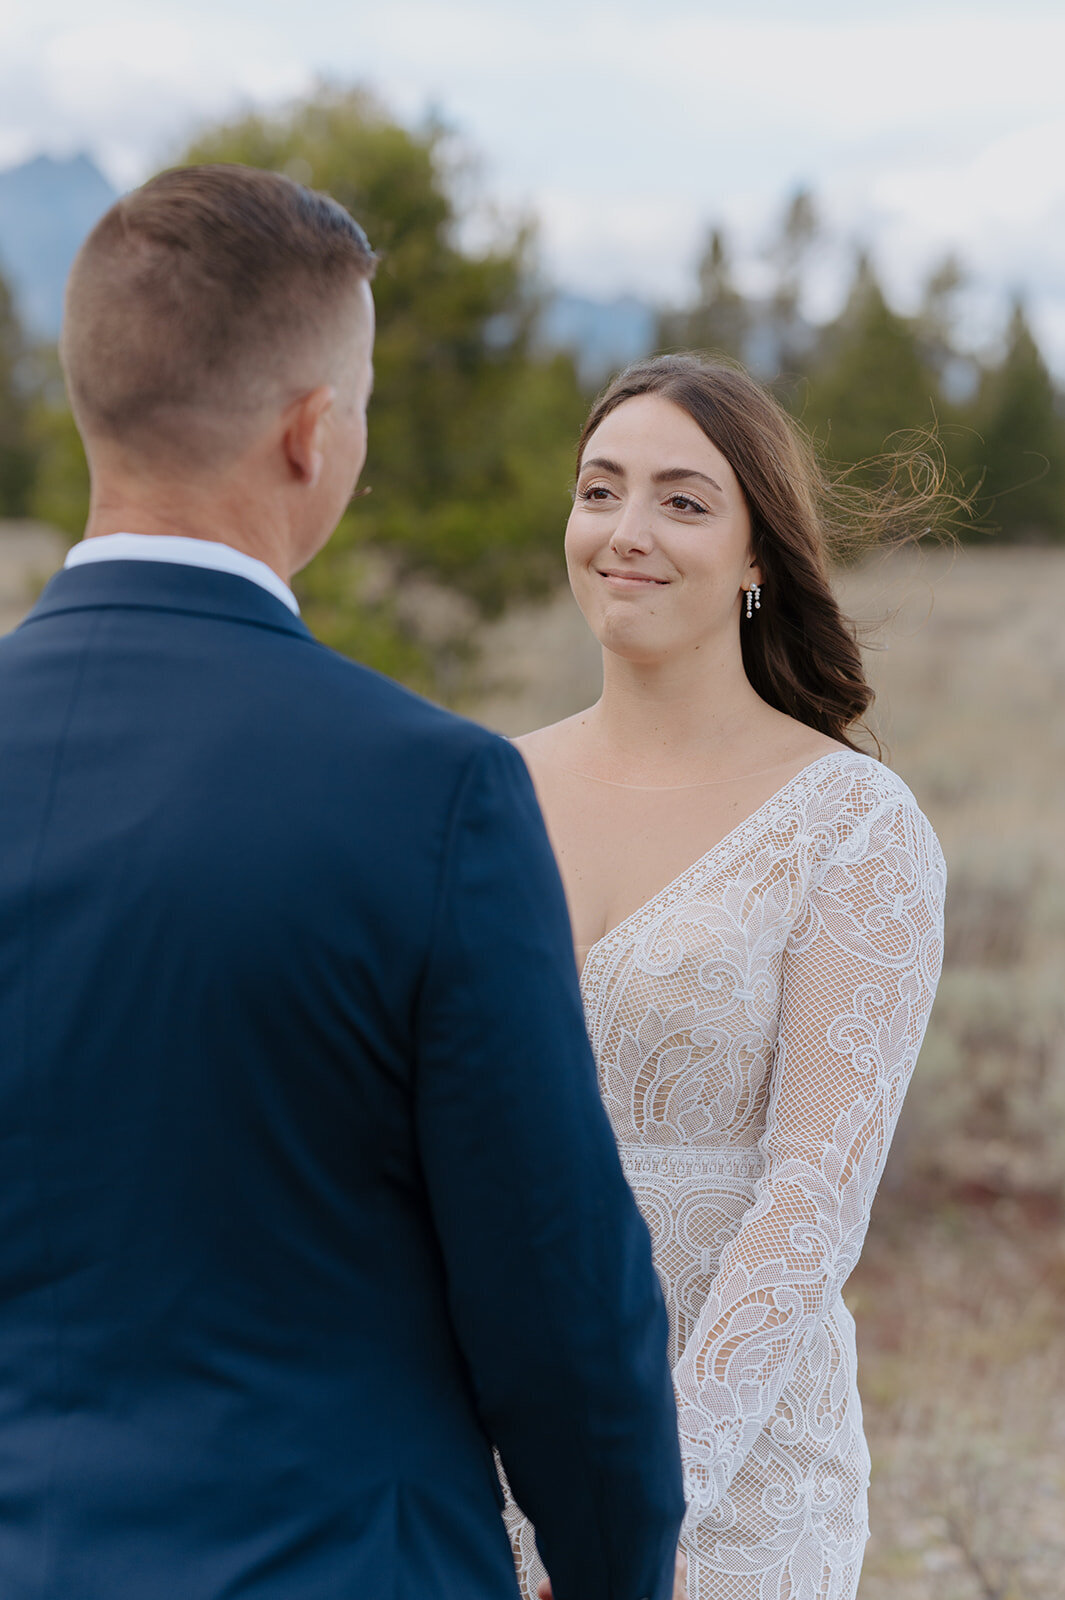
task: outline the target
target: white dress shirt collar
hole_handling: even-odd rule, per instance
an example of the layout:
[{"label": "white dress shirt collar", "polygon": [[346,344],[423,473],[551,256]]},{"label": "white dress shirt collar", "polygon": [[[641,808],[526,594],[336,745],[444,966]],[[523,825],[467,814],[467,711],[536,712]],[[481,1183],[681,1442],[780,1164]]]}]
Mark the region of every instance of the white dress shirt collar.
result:
[{"label": "white dress shirt collar", "polygon": [[71,548],[63,565],[68,568],[96,561],[117,560],[144,560],[195,566],[232,573],[256,583],[270,592],[298,616],[299,605],[291,589],[273,570],[260,560],[222,543],[175,535],[153,535],[119,532],[85,539]]}]

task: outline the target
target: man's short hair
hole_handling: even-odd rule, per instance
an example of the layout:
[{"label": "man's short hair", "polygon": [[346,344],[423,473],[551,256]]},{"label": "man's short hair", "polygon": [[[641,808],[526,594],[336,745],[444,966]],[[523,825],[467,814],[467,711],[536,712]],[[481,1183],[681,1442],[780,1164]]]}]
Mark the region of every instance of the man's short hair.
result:
[{"label": "man's short hair", "polygon": [[75,417],[86,436],[112,439],[143,453],[204,458],[216,440],[225,451],[271,401],[323,381],[339,320],[358,282],[372,279],[377,260],[362,229],[338,202],[274,172],[222,164],[167,170],[115,203],[98,223],[80,250],[68,282],[61,352]]}]

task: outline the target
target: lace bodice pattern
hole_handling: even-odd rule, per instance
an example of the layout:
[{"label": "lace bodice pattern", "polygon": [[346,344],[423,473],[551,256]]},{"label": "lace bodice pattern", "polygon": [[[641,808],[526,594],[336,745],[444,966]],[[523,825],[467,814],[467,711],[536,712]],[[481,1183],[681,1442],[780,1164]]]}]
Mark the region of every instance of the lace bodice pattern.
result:
[{"label": "lace bodice pattern", "polygon": [[[624,1166],[650,1228],[669,1311],[688,1506],[684,1530],[691,1600],[853,1600],[867,1533],[868,1462],[855,1375],[854,1325],[840,1294],[861,1250],[874,1195],[928,1019],[941,964],[945,865],[936,837],[905,785],[878,761],[844,750],[816,760],[676,880],[590,949],[582,978],[587,1020]],[[511,1503],[507,1509],[524,1593],[533,1597],[541,1576],[531,1529]]]}]

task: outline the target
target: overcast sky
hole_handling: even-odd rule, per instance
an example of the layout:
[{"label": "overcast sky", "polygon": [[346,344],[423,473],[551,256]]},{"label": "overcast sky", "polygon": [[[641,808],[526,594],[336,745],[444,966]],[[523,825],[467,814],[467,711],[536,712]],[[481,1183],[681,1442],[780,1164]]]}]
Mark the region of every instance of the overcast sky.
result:
[{"label": "overcast sky", "polygon": [[801,182],[819,194],[837,244],[818,276],[818,294],[826,307],[855,242],[873,246],[898,304],[911,305],[922,276],[949,247],[957,250],[973,272],[968,314],[974,339],[989,337],[1009,291],[1025,292],[1053,363],[1065,373],[1065,7],[1057,0],[896,0],[863,4],[861,0],[613,0],[378,0],[172,0],[0,0],[0,166],[37,152],[88,149],[116,182],[129,185],[174,154],[200,123],[251,105],[268,106],[309,89],[318,76],[370,85],[405,119],[438,107],[480,158],[483,191],[509,209],[530,209],[540,217],[544,267],[558,283],[600,295],[630,290],[663,302],[688,292],[699,243],[710,220],[724,220],[736,237],[748,283],[757,284],[759,250],[786,194]]}]

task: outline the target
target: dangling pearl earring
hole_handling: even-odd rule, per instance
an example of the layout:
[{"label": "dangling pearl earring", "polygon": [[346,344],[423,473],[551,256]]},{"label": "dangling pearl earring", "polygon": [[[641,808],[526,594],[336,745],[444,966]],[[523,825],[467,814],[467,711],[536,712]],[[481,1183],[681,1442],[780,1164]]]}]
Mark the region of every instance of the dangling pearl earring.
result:
[{"label": "dangling pearl earring", "polygon": [[746,616],[749,621],[752,617],[753,613],[752,609],[760,609],[760,603],[761,585],[753,584],[746,591]]}]

